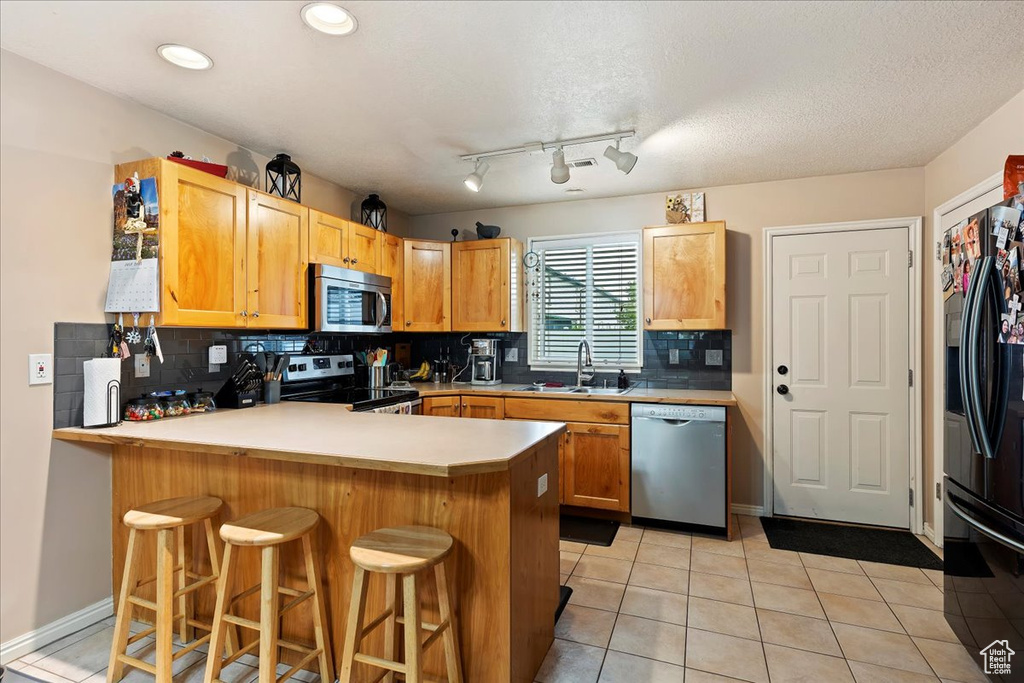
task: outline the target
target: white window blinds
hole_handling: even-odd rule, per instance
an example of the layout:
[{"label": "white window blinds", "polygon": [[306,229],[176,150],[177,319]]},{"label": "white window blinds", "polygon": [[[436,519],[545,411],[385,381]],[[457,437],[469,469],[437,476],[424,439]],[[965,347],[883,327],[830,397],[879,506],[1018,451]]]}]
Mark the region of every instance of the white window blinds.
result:
[{"label": "white window blinds", "polygon": [[539,255],[539,275],[534,278],[531,305],[530,365],[545,367],[575,367],[579,342],[584,338],[591,342],[594,366],[636,368],[642,366],[642,348],[639,303],[640,233],[618,233],[584,238],[556,238],[531,240],[531,249]]}]

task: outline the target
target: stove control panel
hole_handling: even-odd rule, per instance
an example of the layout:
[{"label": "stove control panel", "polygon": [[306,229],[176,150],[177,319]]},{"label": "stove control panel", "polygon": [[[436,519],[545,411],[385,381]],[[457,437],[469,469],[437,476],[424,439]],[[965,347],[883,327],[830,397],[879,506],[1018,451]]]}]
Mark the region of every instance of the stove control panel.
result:
[{"label": "stove control panel", "polygon": [[290,382],[347,376],[354,375],[354,364],[353,355],[315,355],[291,356],[289,363],[283,374],[283,382]]}]

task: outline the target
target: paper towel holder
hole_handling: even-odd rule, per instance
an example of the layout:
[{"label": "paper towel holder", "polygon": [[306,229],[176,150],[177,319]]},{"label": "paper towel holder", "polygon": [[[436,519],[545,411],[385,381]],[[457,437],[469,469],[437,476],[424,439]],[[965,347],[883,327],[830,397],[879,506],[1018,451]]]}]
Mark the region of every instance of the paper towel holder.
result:
[{"label": "paper towel holder", "polygon": [[118,416],[116,421],[103,424],[85,425],[83,423],[83,428],[89,429],[98,428],[107,428],[120,425],[122,421],[120,417],[121,412],[120,407],[121,403],[120,396],[120,381],[115,379],[109,381],[107,385],[106,397],[107,401],[106,406],[106,416],[109,417],[112,413],[111,408],[115,407],[114,414]]}]

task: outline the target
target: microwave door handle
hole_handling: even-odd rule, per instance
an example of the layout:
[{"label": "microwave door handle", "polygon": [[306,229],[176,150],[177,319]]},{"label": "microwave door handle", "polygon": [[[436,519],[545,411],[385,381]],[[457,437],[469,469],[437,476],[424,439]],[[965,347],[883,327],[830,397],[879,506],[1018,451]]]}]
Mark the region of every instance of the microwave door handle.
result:
[{"label": "microwave door handle", "polygon": [[977,295],[978,276],[970,279],[964,298],[961,312],[960,345],[960,387],[965,420],[967,425],[973,452],[980,452],[980,444],[975,419],[975,411],[972,402],[972,372],[974,349],[972,338],[974,302]]},{"label": "microwave door handle", "polygon": [[385,320],[387,311],[386,300],[383,294],[379,291],[375,293],[377,300],[375,326],[378,330],[382,328]]}]

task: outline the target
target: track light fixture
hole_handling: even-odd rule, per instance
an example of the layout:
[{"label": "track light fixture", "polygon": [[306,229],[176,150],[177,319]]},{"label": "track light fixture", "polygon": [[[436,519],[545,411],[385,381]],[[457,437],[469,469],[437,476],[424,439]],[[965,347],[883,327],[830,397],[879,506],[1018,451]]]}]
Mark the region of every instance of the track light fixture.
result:
[{"label": "track light fixture", "polygon": [[636,164],[638,160],[637,156],[627,152],[623,152],[618,149],[620,140],[616,139],[614,146],[609,145],[604,152],[604,156],[612,161],[621,172],[628,175]]},{"label": "track light fixture", "polygon": [[490,167],[484,159],[496,157],[523,154],[534,155],[553,150],[550,178],[554,184],[565,184],[570,179],[570,169],[565,160],[564,147],[606,142],[615,142],[614,146],[610,145],[605,151],[604,155],[613,161],[621,172],[628,174],[636,164],[638,158],[630,153],[618,150],[620,140],[635,136],[635,131],[630,130],[583,138],[568,139],[551,142],[537,142],[517,147],[464,155],[460,157],[463,161],[474,161],[475,169],[465,180],[465,184],[470,191],[479,192],[483,183],[483,176]]},{"label": "track light fixture", "polygon": [[474,192],[479,192],[483,184],[483,178],[489,169],[489,164],[481,159],[476,159],[475,169],[471,174],[467,176],[464,182],[467,188]]},{"label": "track light fixture", "polygon": [[552,182],[556,184],[564,184],[570,179],[570,171],[565,162],[564,153],[560,147],[553,154],[553,163],[550,174]]}]

